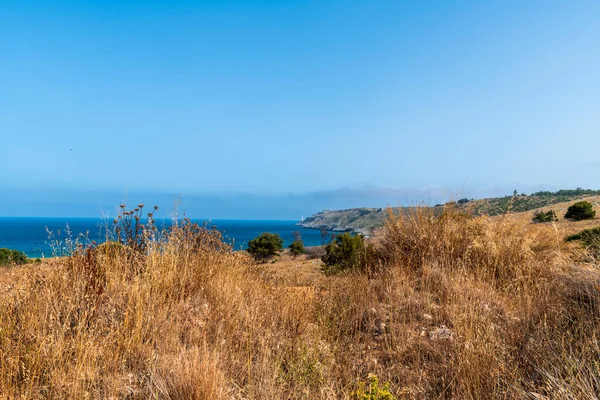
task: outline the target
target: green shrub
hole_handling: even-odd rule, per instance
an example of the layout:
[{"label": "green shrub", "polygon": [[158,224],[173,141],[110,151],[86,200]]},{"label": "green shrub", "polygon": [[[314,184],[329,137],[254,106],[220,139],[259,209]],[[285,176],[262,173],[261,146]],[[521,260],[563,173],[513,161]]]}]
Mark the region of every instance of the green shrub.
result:
[{"label": "green shrub", "polygon": [[594,257],[600,256],[600,227],[594,227],[596,228],[587,229],[575,234],[565,237],[565,241],[569,242],[574,241],[580,241]]},{"label": "green shrub", "polygon": [[570,235],[565,238],[565,241],[569,242],[572,241],[581,241],[587,245],[592,245],[596,244],[600,242],[600,227],[593,228],[587,229],[576,234]]},{"label": "green shrub", "polygon": [[365,244],[365,240],[363,235],[352,235],[346,232],[335,237],[325,248],[326,253],[322,258],[323,263],[325,264],[324,271],[327,274],[331,274],[345,270],[352,269],[366,270],[372,251],[370,247]]},{"label": "green shrub", "polygon": [[0,265],[10,265],[14,264],[18,265],[25,264],[28,262],[27,256],[22,252],[5,248],[0,248]]},{"label": "green shrub", "polygon": [[577,221],[589,219],[593,219],[596,214],[591,203],[587,201],[581,201],[576,203],[569,207],[565,215],[565,219],[571,219]]},{"label": "green shrub", "polygon": [[392,393],[389,388],[389,382],[386,382],[380,385],[378,378],[374,375],[369,375],[369,381],[367,382],[360,381],[358,384],[358,389],[352,393],[351,398],[354,400],[396,400],[396,397]]},{"label": "green shrub", "polygon": [[535,214],[533,218],[532,219],[533,222],[543,223],[550,222],[554,222],[558,221],[558,218],[556,214],[553,210],[550,210],[546,212],[541,211]]},{"label": "green shrub", "polygon": [[295,240],[289,247],[291,253],[294,257],[298,255],[305,254],[306,252],[303,242],[300,240]]},{"label": "green shrub", "polygon": [[268,233],[263,233],[254,239],[249,241],[247,252],[253,256],[256,261],[265,262],[267,259],[276,255],[283,251],[283,239],[278,234]]}]

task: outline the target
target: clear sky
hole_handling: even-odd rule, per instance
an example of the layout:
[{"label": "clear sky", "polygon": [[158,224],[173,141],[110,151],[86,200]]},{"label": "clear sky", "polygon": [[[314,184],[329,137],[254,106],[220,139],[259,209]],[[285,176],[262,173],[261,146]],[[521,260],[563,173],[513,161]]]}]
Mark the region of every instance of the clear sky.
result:
[{"label": "clear sky", "polygon": [[[201,216],[267,218],[275,207],[284,210],[276,217],[295,216],[338,206],[382,205],[434,190],[440,197],[447,191],[465,191],[476,198],[496,190],[588,187],[600,190],[600,1],[366,1],[341,0],[297,1],[0,1],[0,215],[68,214],[68,209],[47,208],[49,203],[74,202],[84,194],[92,205],[76,213],[97,215],[96,195],[132,193],[214,199]],[[248,198],[270,199],[253,211],[241,211]]]}]

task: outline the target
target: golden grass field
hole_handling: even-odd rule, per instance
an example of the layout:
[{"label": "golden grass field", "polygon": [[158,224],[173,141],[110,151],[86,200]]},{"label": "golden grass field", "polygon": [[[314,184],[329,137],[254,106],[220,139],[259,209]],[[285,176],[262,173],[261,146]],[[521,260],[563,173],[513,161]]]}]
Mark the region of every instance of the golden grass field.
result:
[{"label": "golden grass field", "polygon": [[[147,399],[591,399],[600,398],[600,274],[597,261],[576,243],[565,244],[563,236],[591,226],[600,225],[600,221],[531,224],[531,212],[497,217],[470,217],[449,208],[440,216],[423,207],[408,215],[391,217],[373,240],[377,251],[377,273],[369,277],[358,272],[326,277],[320,273],[319,261],[284,256],[274,264],[255,265],[245,254],[229,252],[210,231],[177,229],[167,236],[152,242],[143,255],[122,250],[88,251],[36,265],[6,268],[0,272],[0,398]],[[380,383],[389,382],[389,392],[370,397],[357,397],[356,388],[377,376]],[[549,206],[562,216],[568,204]]]}]

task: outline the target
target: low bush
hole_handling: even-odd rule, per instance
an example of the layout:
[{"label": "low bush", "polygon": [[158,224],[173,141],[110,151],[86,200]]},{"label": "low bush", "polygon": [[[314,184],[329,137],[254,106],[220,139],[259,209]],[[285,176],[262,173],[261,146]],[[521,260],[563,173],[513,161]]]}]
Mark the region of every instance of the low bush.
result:
[{"label": "low bush", "polygon": [[595,218],[596,212],[593,208],[592,202],[585,201],[581,201],[576,203],[569,207],[565,215],[565,219],[570,219],[576,221],[591,219]]},{"label": "low bush", "polygon": [[0,265],[18,265],[27,264],[28,260],[27,256],[22,252],[5,248],[0,248]]},{"label": "low bush", "polygon": [[295,240],[289,247],[291,253],[294,257],[305,253],[306,251],[303,242],[300,240]]},{"label": "low bush", "polygon": [[600,239],[600,227],[593,228],[587,229],[576,234],[570,235],[565,238],[567,242],[580,240],[587,244],[591,244],[591,243]]},{"label": "low bush", "polygon": [[575,241],[579,241],[585,245],[592,253],[596,255],[600,254],[600,227],[593,228],[587,229],[575,234],[565,237],[565,241],[570,242]]},{"label": "low bush", "polygon": [[346,232],[335,237],[333,241],[328,244],[325,249],[326,253],[322,258],[323,263],[325,264],[324,271],[328,275],[345,270],[356,269],[363,271],[367,269],[372,253],[372,249],[366,245],[364,235],[352,235]]},{"label": "low bush", "polygon": [[264,262],[268,259],[279,254],[279,253],[283,251],[283,239],[278,234],[268,233],[263,233],[254,239],[249,241],[247,252],[253,256],[256,261]]},{"label": "low bush", "polygon": [[390,386],[389,381],[381,384],[377,376],[371,375],[369,378],[368,382],[359,381],[358,385],[358,389],[354,392],[352,394],[351,398],[354,400],[396,400],[396,398],[390,390]]},{"label": "low bush", "polygon": [[550,222],[554,222],[558,221],[558,218],[556,214],[553,210],[550,210],[546,212],[542,211],[535,213],[533,218],[532,219],[533,222],[542,223]]}]

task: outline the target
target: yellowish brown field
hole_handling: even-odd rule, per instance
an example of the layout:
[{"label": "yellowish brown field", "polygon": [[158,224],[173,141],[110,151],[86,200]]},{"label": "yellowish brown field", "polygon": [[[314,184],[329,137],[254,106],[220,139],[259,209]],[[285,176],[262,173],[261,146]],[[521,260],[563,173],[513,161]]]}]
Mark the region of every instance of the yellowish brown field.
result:
[{"label": "yellowish brown field", "polygon": [[379,272],[371,278],[357,272],[326,278],[319,273],[319,262],[285,256],[279,263],[256,265],[241,254],[228,252],[199,237],[193,238],[172,235],[152,244],[146,254],[84,252],[43,265],[14,268],[0,274],[0,393],[7,398],[308,399],[349,399],[358,382],[373,374],[388,383],[396,398],[443,399],[597,398],[600,391],[599,307],[600,279],[596,263],[571,252],[561,241],[568,226],[531,224],[525,217],[471,218],[449,209],[438,217],[425,208],[408,215],[390,218],[377,240]]}]

